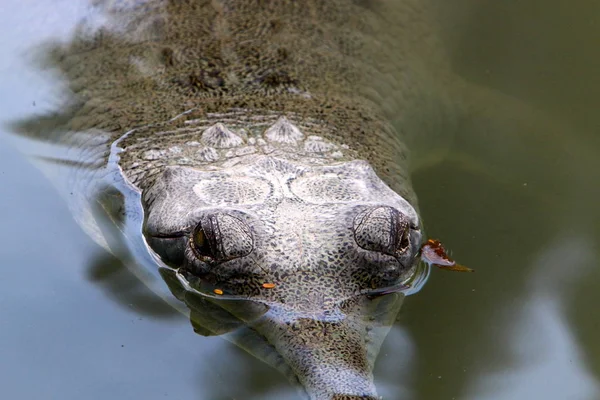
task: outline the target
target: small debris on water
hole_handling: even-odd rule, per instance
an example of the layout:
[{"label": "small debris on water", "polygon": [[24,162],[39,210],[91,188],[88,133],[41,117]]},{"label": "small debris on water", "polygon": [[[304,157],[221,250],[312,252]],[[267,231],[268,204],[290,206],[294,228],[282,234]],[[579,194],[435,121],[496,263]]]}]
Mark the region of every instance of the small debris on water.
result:
[{"label": "small debris on water", "polygon": [[458,264],[447,255],[446,251],[440,241],[432,239],[429,239],[421,248],[421,259],[425,262],[429,264],[445,270],[461,272],[474,272],[474,270],[462,265]]},{"label": "small debris on water", "polygon": [[222,295],[223,294],[223,290],[217,288],[213,290],[214,293],[218,295]]}]

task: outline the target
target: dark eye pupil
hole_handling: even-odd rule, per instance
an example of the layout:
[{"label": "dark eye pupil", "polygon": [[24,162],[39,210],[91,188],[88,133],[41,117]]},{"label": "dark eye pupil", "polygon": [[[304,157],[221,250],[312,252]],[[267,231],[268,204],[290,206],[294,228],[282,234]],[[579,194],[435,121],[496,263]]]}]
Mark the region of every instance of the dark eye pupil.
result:
[{"label": "dark eye pupil", "polygon": [[401,252],[405,252],[408,248],[410,244],[409,237],[409,229],[408,227],[404,227],[402,231],[400,243],[399,248],[398,250]]},{"label": "dark eye pupil", "polygon": [[195,230],[193,236],[193,244],[197,252],[201,255],[207,257],[214,258],[214,253],[212,249],[204,231],[200,225]]}]

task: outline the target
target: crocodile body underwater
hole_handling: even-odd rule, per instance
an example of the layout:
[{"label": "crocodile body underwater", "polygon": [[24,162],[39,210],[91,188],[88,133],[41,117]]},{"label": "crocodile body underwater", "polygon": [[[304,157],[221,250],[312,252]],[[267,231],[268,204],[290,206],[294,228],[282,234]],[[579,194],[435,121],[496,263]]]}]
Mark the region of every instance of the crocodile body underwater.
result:
[{"label": "crocodile body underwater", "polygon": [[19,133],[66,147],[65,155],[48,160],[74,171],[67,184],[74,215],[89,235],[114,253],[123,241],[137,263],[158,272],[176,299],[187,307],[193,327],[201,335],[223,335],[284,373],[308,398],[316,400],[379,399],[373,380],[373,367],[381,344],[398,313],[406,290],[417,290],[429,271],[420,267],[418,254],[425,235],[410,177],[414,163],[448,147],[469,109],[463,104],[465,84],[455,76],[440,43],[425,1],[412,0],[197,1],[101,3],[104,25],[100,28],[83,25],[71,42],[50,45],[45,59],[67,83],[69,98],[59,111],[19,124]]}]

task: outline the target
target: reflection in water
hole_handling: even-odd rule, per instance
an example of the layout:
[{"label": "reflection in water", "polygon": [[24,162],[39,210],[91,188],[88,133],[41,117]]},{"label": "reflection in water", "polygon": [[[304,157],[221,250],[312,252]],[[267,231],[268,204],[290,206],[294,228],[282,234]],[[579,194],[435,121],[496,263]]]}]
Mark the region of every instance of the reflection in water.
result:
[{"label": "reflection in water", "polygon": [[414,367],[418,362],[417,358],[418,352],[415,342],[411,336],[410,332],[399,324],[396,324],[389,333],[382,347],[380,356],[376,365],[375,373],[377,385],[381,394],[384,399],[396,399],[394,398],[408,399],[415,398],[416,393],[414,385]]},{"label": "reflection in water", "polygon": [[151,316],[155,318],[173,318],[180,315],[175,309],[169,306],[152,292],[136,277],[127,268],[123,262],[110,253],[103,252],[98,253],[96,257],[91,259],[88,268],[88,279],[102,289],[108,298],[112,299],[123,306],[129,308],[134,307],[134,311],[143,315]]},{"label": "reflection in water", "polygon": [[[544,293],[562,305],[558,312],[565,312],[572,298],[582,295],[576,288],[580,280],[596,271],[597,249],[585,245],[594,237],[593,221],[581,221],[574,210],[564,214],[553,213],[529,195],[528,188],[514,189],[457,169],[449,164],[417,174],[416,189],[421,192],[427,185],[435,196],[421,196],[423,214],[436,221],[431,230],[436,236],[447,237],[454,235],[449,244],[457,253],[468,256],[464,263],[477,267],[475,274],[457,278],[450,276],[442,280],[441,274],[433,274],[424,291],[407,303],[404,315],[400,319],[411,332],[418,349],[418,398],[435,398],[448,395],[463,398],[472,392],[472,387],[480,387],[477,398],[486,398],[487,393],[493,393],[493,388],[478,384],[492,374],[515,370],[536,361],[529,358],[532,352],[516,353],[509,351],[516,340],[512,327],[519,322],[527,323],[526,317],[521,318],[522,308],[543,282],[553,283]],[[538,254],[546,254],[548,249],[565,249],[548,257],[539,263],[535,262]],[[572,245],[570,240],[557,241],[556,237],[572,237],[575,231],[582,247]],[[524,340],[524,346],[536,347],[530,336]],[[526,376],[516,375],[520,382],[526,382]],[[543,388],[536,384],[536,390],[544,392]],[[572,333],[576,333],[578,328],[571,326]]]},{"label": "reflection in water", "polygon": [[[595,315],[589,316],[590,304],[597,302],[597,255],[594,249],[572,247],[567,254],[582,256],[580,260],[558,253],[538,263],[537,255],[562,246],[554,239],[575,232],[586,235],[579,243],[597,242],[597,201],[595,147],[584,148],[582,136],[511,98],[468,84],[437,90],[449,80],[437,54],[422,43],[396,45],[405,35],[396,35],[396,40],[376,49],[369,60],[383,70],[374,71],[369,82],[359,80],[353,88],[385,108],[413,148],[413,161],[428,166],[444,157],[451,162],[420,171],[414,176],[429,232],[444,239],[462,261],[478,271],[470,277],[436,274],[423,294],[411,299],[400,318],[404,327],[393,326],[375,375],[379,392],[387,398],[519,398],[530,392],[546,391],[544,396],[594,396],[598,390],[596,379],[585,370],[588,364],[600,375]],[[226,89],[234,80],[191,49],[170,42],[165,48],[161,40],[175,31],[162,9],[138,5],[130,20],[111,10],[104,16],[111,27],[95,38],[85,27],[68,44],[49,46],[47,62],[60,69],[73,95],[59,113],[37,117],[20,124],[20,132],[35,139],[66,143],[84,150],[44,158],[65,169],[80,168],[76,189],[87,190],[85,183],[103,179],[107,186],[76,201],[91,201],[92,208],[72,210],[81,224],[132,269],[136,277],[167,299],[173,297],[159,285],[157,272],[131,265],[133,260],[151,261],[141,236],[142,214],[114,177],[115,169],[103,169],[100,175],[90,172],[105,165],[113,141],[134,126],[145,126],[131,135],[121,156],[134,169],[131,155],[145,156],[147,161],[182,159],[189,151],[186,130],[213,121],[192,113],[178,120],[165,121],[197,106],[190,98],[202,97],[206,91]],[[281,358],[281,352],[299,337],[274,337],[278,331],[285,336],[289,317],[276,308],[267,309],[260,304],[197,296],[182,287],[185,282],[165,268],[170,291],[192,309],[191,320],[196,332],[204,336],[222,335],[277,368],[293,381],[298,379]],[[358,24],[322,49],[322,60],[329,61],[336,45],[351,56],[335,60],[329,72],[303,81],[303,72],[279,59],[249,73],[260,75],[249,84],[276,91],[280,86],[305,99],[319,94],[324,77],[339,76],[339,65],[361,66],[361,53],[350,39],[365,26]],[[297,320],[290,327],[322,335],[324,346],[336,351],[336,323],[386,328],[395,320],[400,304],[392,301],[385,313],[371,311],[362,297],[345,322],[320,318],[304,323]],[[236,396],[243,398],[294,398],[267,370],[238,355],[226,355],[236,362]],[[493,2],[478,2],[476,13],[461,15],[465,33],[455,28],[449,48],[457,68],[474,81],[485,81],[460,57],[480,36],[471,34],[482,24],[480,15],[497,18]],[[432,94],[442,104],[448,96],[457,102],[448,110],[431,105],[431,98],[405,99],[395,93],[414,93],[384,79],[400,72],[423,84],[415,92]],[[505,72],[510,82],[513,77],[509,62],[522,58],[511,43],[492,47],[495,55],[493,77]],[[183,140],[137,151],[152,123],[161,124],[161,133],[176,131]],[[128,274],[130,285],[123,295],[121,277],[100,280],[121,305],[136,298],[137,286]],[[197,383],[205,398],[219,398],[212,382],[201,373]],[[388,170],[375,159],[371,160],[390,183],[403,178],[406,171]],[[287,27],[276,18],[258,29],[258,35],[280,32]],[[557,372],[571,383],[555,390],[541,382]],[[90,268],[91,279],[112,275],[100,258]],[[155,316],[171,316],[171,312],[149,300],[143,311]],[[418,68],[404,70],[404,55],[421,51]],[[219,63],[231,62],[232,42],[226,39]],[[386,14],[374,4],[362,3],[376,18]],[[184,67],[191,61],[198,62],[199,73],[190,74]],[[187,101],[168,101],[171,90],[183,95]],[[380,159],[387,158],[386,147],[374,141]],[[225,22],[214,31],[228,39],[228,28]],[[320,64],[309,59],[307,69],[311,75]],[[527,98],[526,94],[499,84],[507,92]],[[229,128],[240,115],[225,115]],[[143,174],[129,173],[133,181],[144,181]],[[270,51],[269,56],[287,58],[290,54]],[[233,288],[212,285],[206,291],[225,290]],[[594,126],[588,121],[568,121],[580,126]],[[589,115],[589,110],[580,109],[572,115]],[[413,37],[429,37],[416,29]],[[375,335],[375,349],[384,334]],[[563,269],[549,267],[555,259]],[[259,190],[256,182],[244,191]],[[396,294],[372,302],[396,299]],[[155,176],[140,184],[151,186]],[[210,361],[200,360],[204,372]],[[272,115],[261,115],[270,125]],[[253,46],[255,37],[243,42]],[[72,133],[88,130],[86,136]],[[109,52],[95,52],[96,46]],[[212,357],[221,357],[220,349]]]},{"label": "reflection in water", "polygon": [[504,328],[511,343],[508,349],[519,363],[513,370],[490,373],[473,383],[467,398],[478,399],[536,398],[540,387],[544,387],[557,399],[592,399],[599,393],[600,382],[587,371],[586,361],[578,347],[571,329],[564,316],[565,297],[572,296],[572,285],[587,275],[588,270],[594,266],[595,248],[582,236],[568,238],[561,237],[551,243],[533,262],[534,270],[530,280],[531,290],[519,313],[508,317]]}]

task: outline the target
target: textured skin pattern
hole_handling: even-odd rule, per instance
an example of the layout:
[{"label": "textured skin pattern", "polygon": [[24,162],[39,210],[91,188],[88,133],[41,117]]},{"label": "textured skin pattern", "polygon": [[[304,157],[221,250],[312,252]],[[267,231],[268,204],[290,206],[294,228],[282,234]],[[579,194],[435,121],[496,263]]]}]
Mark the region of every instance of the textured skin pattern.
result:
[{"label": "textured skin pattern", "polygon": [[[99,129],[111,133],[115,139],[130,129],[165,122],[185,111],[196,109],[197,118],[226,123],[210,116],[238,107],[260,113],[296,114],[297,119],[316,120],[318,125],[329,126],[330,139],[336,136],[336,142],[351,145],[395,191],[406,195],[409,180],[408,147],[427,138],[428,143],[446,143],[451,124],[449,103],[440,90],[452,75],[439,45],[424,0],[322,1],[189,1],[140,1],[131,6],[126,1],[101,3],[108,14],[109,25],[93,32],[83,26],[72,42],[55,45],[47,55],[47,61],[58,68],[68,86],[70,102],[61,106],[60,113],[25,129],[36,130],[46,122],[61,131]],[[164,149],[172,146],[163,142],[148,129],[154,147]],[[388,122],[393,121],[396,129],[392,129]]]},{"label": "textured skin pattern", "polygon": [[[51,122],[60,141],[69,144],[74,131],[103,132],[109,144],[119,139],[118,163],[127,181],[141,193],[144,210],[144,234],[151,247],[168,267],[162,273],[174,295],[190,307],[192,323],[199,334],[216,334],[238,329],[240,320],[270,345],[311,399],[377,399],[372,374],[374,357],[397,312],[397,301],[374,313],[373,309],[383,297],[379,291],[396,291],[412,278],[421,237],[415,197],[410,183],[408,147],[427,135],[442,135],[438,125],[440,93],[429,90],[447,79],[449,72],[436,43],[423,1],[320,1],[262,0],[174,1],[98,3],[107,16],[108,24],[96,31],[83,26],[71,43],[55,45],[46,58],[64,76],[71,97],[58,114],[36,120],[39,126]],[[256,306],[250,314],[230,311],[227,300],[241,298]],[[90,168],[107,163],[109,152],[100,149]],[[224,320],[216,330],[208,328],[211,320]]]},{"label": "textured skin pattern", "polygon": [[[185,273],[202,278],[204,284],[211,282],[209,293],[215,288],[222,289],[226,295],[240,296],[288,307],[293,311],[304,311],[318,314],[322,309],[331,307],[343,300],[371,290],[395,285],[409,278],[414,266],[414,259],[421,242],[418,217],[411,205],[384,185],[366,163],[357,161],[330,166],[311,168],[267,156],[255,156],[250,163],[215,171],[206,171],[185,167],[169,167],[144,194],[144,207],[147,211],[145,233],[154,240],[150,243],[167,260],[166,250],[173,239],[185,234],[188,241],[195,226],[209,217],[221,221],[216,233],[207,232],[208,240],[216,234],[229,240],[215,240],[218,245],[246,249],[252,241],[252,252],[245,257],[223,263],[220,256],[206,262],[193,254],[194,247],[191,243],[185,248],[188,256],[185,262],[174,267],[184,266]],[[366,247],[363,239],[366,225],[371,230]],[[382,210],[394,210],[394,215],[376,216]],[[276,288],[264,289],[262,283],[276,283]],[[401,246],[397,238],[404,234],[407,242]],[[215,253],[228,253],[215,246]],[[357,230],[356,215],[361,219]],[[232,221],[223,224],[225,217]]]},{"label": "textured skin pattern", "polygon": [[[208,163],[204,167],[168,166],[142,193],[147,216],[144,231],[151,246],[173,270],[186,287],[176,286],[172,293],[197,291],[217,302],[221,299],[244,299],[269,306],[269,313],[252,325],[275,349],[313,399],[329,399],[334,394],[376,395],[368,352],[369,332],[373,325],[368,316],[369,294],[382,289],[398,290],[414,275],[415,258],[421,243],[418,215],[411,205],[382,182],[365,161],[334,162],[329,165],[311,165],[312,156],[294,152],[298,146],[283,140],[294,157],[287,157],[285,150],[277,157],[255,153],[237,157],[234,165]],[[284,121],[279,121],[266,131],[286,138],[297,128]],[[197,239],[199,229],[203,234]]]}]

